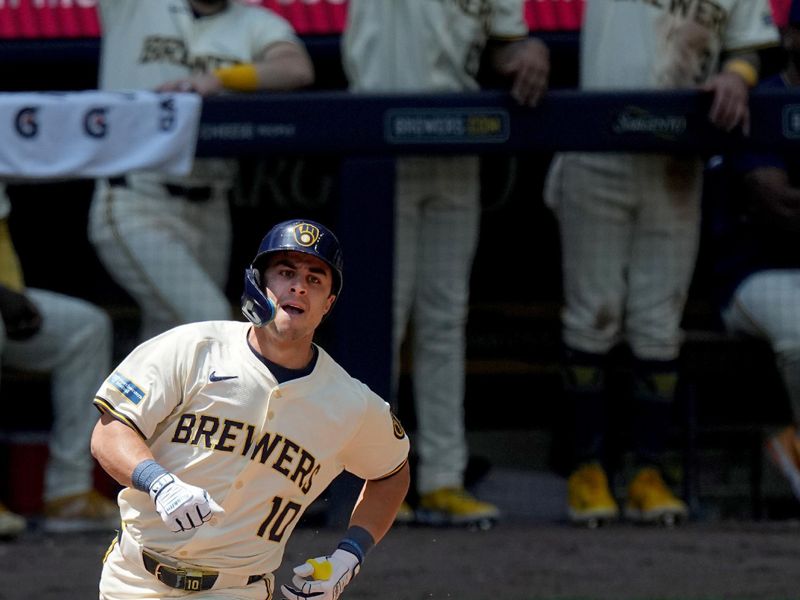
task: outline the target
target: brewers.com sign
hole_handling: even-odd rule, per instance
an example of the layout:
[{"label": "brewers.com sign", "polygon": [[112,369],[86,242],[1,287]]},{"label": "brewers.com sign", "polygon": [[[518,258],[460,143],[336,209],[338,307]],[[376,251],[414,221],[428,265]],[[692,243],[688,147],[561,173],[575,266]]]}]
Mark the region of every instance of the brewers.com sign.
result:
[{"label": "brewers.com sign", "polygon": [[[0,0],[0,38],[89,38],[99,36],[100,28],[95,8],[98,0]],[[262,4],[287,18],[301,35],[328,34],[339,34],[345,23],[347,0],[244,0],[249,3]],[[525,15],[532,31],[560,30],[578,30],[580,23],[584,0],[525,0]]]}]

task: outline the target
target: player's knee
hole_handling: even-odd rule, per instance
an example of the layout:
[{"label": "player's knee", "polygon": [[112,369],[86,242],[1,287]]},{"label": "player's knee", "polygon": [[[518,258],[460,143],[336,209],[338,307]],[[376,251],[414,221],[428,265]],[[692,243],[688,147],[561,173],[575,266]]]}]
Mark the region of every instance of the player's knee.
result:
[{"label": "player's knee", "polygon": [[563,316],[563,338],[566,346],[591,354],[604,355],[619,343],[622,329],[622,312],[607,304],[590,311],[580,311],[567,306]]}]

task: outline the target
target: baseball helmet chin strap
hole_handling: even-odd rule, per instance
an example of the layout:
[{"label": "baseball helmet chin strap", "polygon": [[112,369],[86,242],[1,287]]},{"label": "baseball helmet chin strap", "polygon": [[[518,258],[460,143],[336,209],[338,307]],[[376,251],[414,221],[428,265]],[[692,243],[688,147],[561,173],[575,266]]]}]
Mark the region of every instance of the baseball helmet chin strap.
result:
[{"label": "baseball helmet chin strap", "polygon": [[241,309],[244,316],[257,327],[263,327],[267,325],[274,319],[276,310],[275,303],[261,290],[259,272],[255,269],[251,267],[245,270],[244,285],[244,289],[241,301]]}]

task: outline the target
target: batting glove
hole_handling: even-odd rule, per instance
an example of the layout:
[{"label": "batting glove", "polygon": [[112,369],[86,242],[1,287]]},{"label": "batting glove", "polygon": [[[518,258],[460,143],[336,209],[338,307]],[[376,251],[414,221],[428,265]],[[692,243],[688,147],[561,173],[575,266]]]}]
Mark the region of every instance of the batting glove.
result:
[{"label": "batting glove", "polygon": [[352,553],[342,549],[337,549],[330,555],[307,560],[304,564],[298,566],[293,569],[295,575],[292,580],[292,585],[282,585],[281,590],[286,600],[337,600],[345,588],[360,570],[360,564],[358,558]]},{"label": "batting glove", "polygon": [[189,530],[200,526],[212,518],[215,513],[224,513],[224,509],[213,500],[206,490],[185,483],[171,473],[165,473],[152,482],[149,489],[149,493],[155,504],[157,511],[166,525],[175,533]]}]

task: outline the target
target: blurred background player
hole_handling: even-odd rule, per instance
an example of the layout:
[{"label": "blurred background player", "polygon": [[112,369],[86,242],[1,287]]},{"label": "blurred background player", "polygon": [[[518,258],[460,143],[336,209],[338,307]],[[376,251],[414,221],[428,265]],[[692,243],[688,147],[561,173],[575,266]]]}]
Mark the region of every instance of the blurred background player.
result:
[{"label": "blurred background player", "polygon": [[[681,342],[680,323],[696,259],[699,233],[702,166],[700,158],[662,155],[605,153],[586,154],[566,153],[555,157],[546,181],[545,201],[555,211],[560,227],[565,304],[562,314],[565,388],[575,413],[574,466],[568,485],[568,518],[580,523],[616,518],[619,512],[603,464],[608,421],[606,413],[606,369],[609,352],[624,339],[632,353],[634,409],[632,439],[636,468],[627,488],[625,516],[636,521],[670,521],[687,516],[687,506],[673,494],[663,479],[661,465],[677,382],[677,359]],[[777,37],[767,0],[717,0],[713,2],[634,2],[587,0],[580,43],[580,87],[586,90],[702,88],[713,96],[709,119],[722,130],[749,129],[748,88],[757,83],[759,68],[758,48],[776,43]]]},{"label": "blurred background player", "polygon": [[[118,513],[114,503],[93,488],[94,463],[89,451],[89,441],[96,418],[93,407],[88,402],[110,367],[112,347],[112,327],[109,317],[100,309],[85,301],[50,291],[26,287],[20,263],[10,236],[7,222],[11,207],[4,184],[0,183],[0,356],[3,366],[21,370],[49,373],[51,381],[50,391],[53,413],[44,481],[44,512],[43,529],[48,532],[70,532],[100,530],[112,531],[118,523]],[[25,529],[26,521],[0,504],[0,537],[14,537]],[[52,268],[81,268],[75,265],[59,265],[54,255]],[[24,401],[3,396],[5,405]],[[30,405],[27,410],[35,410],[35,399]]]},{"label": "blurred background player", "polygon": [[[419,461],[416,470],[416,487],[419,497],[416,513],[417,521],[440,524],[466,524],[496,519],[500,513],[494,505],[476,499],[464,489],[464,473],[469,458],[464,428],[465,332],[468,311],[470,275],[479,235],[480,212],[479,160],[477,156],[410,156],[397,159],[394,210],[393,386],[397,393],[400,367],[400,351],[410,321],[413,393],[417,423],[415,446]],[[534,106],[546,90],[549,68],[549,50],[538,40],[528,39],[522,0],[493,0],[477,3],[454,2],[350,0],[343,42],[343,59],[351,90],[358,92],[446,92],[478,89],[477,77],[482,60],[510,82],[512,96],[521,104]],[[408,521],[415,517],[406,503],[399,519]]]},{"label": "blurred background player", "polygon": [[342,288],[343,257],[338,240],[325,226],[311,221],[291,220],[274,226],[263,239],[245,277],[242,309],[249,322],[219,321],[182,325],[142,344],[129,354],[101,386],[94,401],[103,414],[92,437],[92,449],[102,466],[125,488],[120,494],[121,532],[105,558],[99,593],[106,600],[178,597],[191,590],[191,598],[234,598],[260,600],[274,597],[274,572],[280,566],[288,540],[305,510],[344,469],[365,480],[344,537],[328,555],[315,557],[294,568],[294,578],[281,587],[288,600],[335,599],[358,572],[369,549],[386,534],[409,487],[408,438],[386,402],[343,370],[313,339],[317,327],[332,308]]},{"label": "blurred background player", "polygon": [[[128,292],[141,308],[141,340],[181,323],[231,317],[231,305],[224,292],[229,268],[231,233],[229,196],[237,175],[237,162],[223,159],[198,159],[190,176],[169,178],[157,172],[137,172],[98,183],[90,212],[89,235],[105,268],[118,284]],[[304,47],[287,21],[265,8],[224,0],[102,0],[99,4],[103,33],[99,81],[101,90],[141,89],[167,91],[192,91],[205,96],[226,92],[285,91],[311,85],[314,69]]]},{"label": "blurred background player", "polygon": [[[796,497],[800,500],[800,441],[798,430],[800,423],[800,155],[789,153],[748,152],[742,155],[726,157],[728,167],[723,167],[725,194],[713,199],[713,227],[718,285],[722,298],[722,319],[729,332],[765,339],[771,346],[791,404],[793,423],[767,440],[769,455],[787,478]],[[782,72],[760,83],[760,89],[797,89],[800,84],[800,0],[794,0],[782,38],[787,57],[787,64]]]}]

